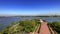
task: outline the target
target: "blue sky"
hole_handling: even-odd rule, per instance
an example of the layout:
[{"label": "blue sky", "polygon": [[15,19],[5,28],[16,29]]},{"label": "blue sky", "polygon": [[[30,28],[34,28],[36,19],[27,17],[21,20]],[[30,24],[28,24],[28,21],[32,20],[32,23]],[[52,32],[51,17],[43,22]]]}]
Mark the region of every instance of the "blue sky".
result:
[{"label": "blue sky", "polygon": [[32,15],[45,14],[60,14],[60,0],[0,0],[0,15],[3,14],[8,14],[21,15]]}]

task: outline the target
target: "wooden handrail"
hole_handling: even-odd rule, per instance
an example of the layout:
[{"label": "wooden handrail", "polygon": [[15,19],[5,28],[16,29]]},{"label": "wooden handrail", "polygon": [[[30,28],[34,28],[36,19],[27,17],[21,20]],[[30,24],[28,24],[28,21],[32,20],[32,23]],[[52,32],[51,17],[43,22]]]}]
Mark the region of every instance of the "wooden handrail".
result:
[{"label": "wooden handrail", "polygon": [[51,33],[52,34],[56,34],[52,28],[48,25],[49,29]]}]

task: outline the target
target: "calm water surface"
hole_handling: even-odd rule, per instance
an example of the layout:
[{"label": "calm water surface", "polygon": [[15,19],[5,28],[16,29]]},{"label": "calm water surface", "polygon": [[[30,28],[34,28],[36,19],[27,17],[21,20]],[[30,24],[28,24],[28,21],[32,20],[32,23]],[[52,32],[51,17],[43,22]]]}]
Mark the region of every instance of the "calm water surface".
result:
[{"label": "calm water surface", "polygon": [[[27,17],[21,18],[23,17],[1,17],[0,20],[0,31],[1,31],[7,26],[11,24],[11,22],[15,22],[19,20],[23,20],[32,19],[35,17]],[[58,21],[60,21],[60,17],[45,17],[41,18],[44,19],[49,22]]]}]

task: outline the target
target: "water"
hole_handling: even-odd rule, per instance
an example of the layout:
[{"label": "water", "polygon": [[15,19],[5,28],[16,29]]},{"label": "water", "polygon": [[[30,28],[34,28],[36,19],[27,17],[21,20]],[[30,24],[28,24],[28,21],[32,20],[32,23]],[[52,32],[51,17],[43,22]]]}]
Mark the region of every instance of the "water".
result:
[{"label": "water", "polygon": [[[23,17],[25,18],[19,17],[1,17],[0,20],[0,31],[1,31],[7,26],[11,24],[11,22],[15,22],[19,20],[23,20],[32,19],[35,17]],[[60,17],[42,17],[42,19],[44,19],[49,22],[58,21],[60,21]]]}]

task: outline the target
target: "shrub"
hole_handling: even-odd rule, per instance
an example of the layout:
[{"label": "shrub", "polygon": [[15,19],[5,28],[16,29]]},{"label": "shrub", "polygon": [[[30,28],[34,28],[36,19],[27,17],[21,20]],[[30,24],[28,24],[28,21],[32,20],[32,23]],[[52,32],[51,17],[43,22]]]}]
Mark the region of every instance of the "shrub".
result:
[{"label": "shrub", "polygon": [[53,22],[51,23],[48,24],[52,27],[53,31],[54,30],[58,33],[60,34],[60,22]]},{"label": "shrub", "polygon": [[36,25],[37,25],[35,21],[36,20],[23,20],[19,21],[20,24],[19,25],[25,28],[22,29],[24,30],[22,31],[29,32],[33,32]]},{"label": "shrub", "polygon": [[21,20],[17,22],[20,22],[14,25],[13,26],[13,22],[12,25],[5,28],[2,32],[2,34],[15,34],[16,33],[17,34],[23,32],[30,33],[28,32],[33,32],[38,23],[38,21],[36,20]]}]

